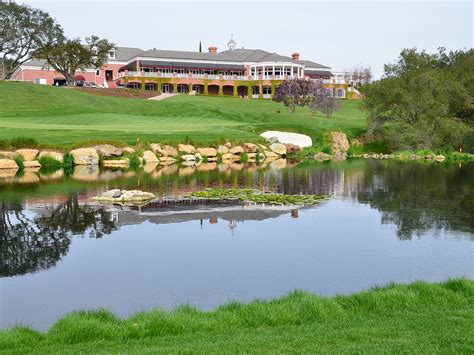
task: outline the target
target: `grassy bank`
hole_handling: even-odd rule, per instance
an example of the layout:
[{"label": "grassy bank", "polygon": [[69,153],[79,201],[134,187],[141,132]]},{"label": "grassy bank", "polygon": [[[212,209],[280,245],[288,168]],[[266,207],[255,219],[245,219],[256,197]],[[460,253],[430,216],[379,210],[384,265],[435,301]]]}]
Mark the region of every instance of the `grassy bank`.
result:
[{"label": "grassy bank", "polygon": [[299,108],[295,114],[291,114],[283,105],[267,100],[245,100],[230,98],[180,95],[161,101],[155,101],[99,96],[64,88],[11,82],[0,82],[0,127],[2,134],[0,140],[6,140],[18,137],[33,137],[42,145],[57,147],[70,147],[79,143],[99,142],[106,141],[133,145],[138,137],[143,142],[183,143],[188,141],[200,145],[215,144],[227,140],[238,142],[250,141],[255,142],[259,141],[259,133],[268,130],[282,130],[309,134],[316,143],[321,142],[324,132],[336,130],[344,131],[351,137],[357,136],[366,129],[365,115],[359,110],[360,101],[343,101],[341,110],[335,113],[331,120],[319,115],[312,116],[307,108]]},{"label": "grassy bank", "polygon": [[45,334],[26,328],[16,328],[0,332],[0,353],[28,353],[32,351],[42,353],[82,352],[119,352],[134,353],[173,352],[310,352],[431,353],[435,352],[471,354],[474,350],[473,332],[474,312],[474,281],[459,279],[436,284],[430,284],[419,282],[408,285],[393,285],[349,296],[325,298],[302,292],[295,292],[285,297],[270,301],[256,301],[249,304],[229,304],[210,312],[203,312],[187,306],[179,307],[171,313],[159,310],[141,313],[123,321],[106,311],[77,312],[62,318]]}]

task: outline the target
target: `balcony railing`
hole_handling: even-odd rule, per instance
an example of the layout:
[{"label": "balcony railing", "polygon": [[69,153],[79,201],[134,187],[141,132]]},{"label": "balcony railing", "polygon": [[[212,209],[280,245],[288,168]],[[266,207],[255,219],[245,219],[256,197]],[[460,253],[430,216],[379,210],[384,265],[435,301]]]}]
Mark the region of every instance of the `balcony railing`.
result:
[{"label": "balcony railing", "polygon": [[[293,76],[284,74],[278,75],[251,75],[247,76],[243,75],[211,74],[178,73],[149,72],[138,71],[125,71],[117,74],[113,79],[116,80],[126,76],[133,77],[158,78],[169,78],[192,79],[228,80],[237,80],[241,81],[256,80],[280,80],[291,79]],[[347,81],[343,79],[324,79],[323,84],[347,84]]]}]

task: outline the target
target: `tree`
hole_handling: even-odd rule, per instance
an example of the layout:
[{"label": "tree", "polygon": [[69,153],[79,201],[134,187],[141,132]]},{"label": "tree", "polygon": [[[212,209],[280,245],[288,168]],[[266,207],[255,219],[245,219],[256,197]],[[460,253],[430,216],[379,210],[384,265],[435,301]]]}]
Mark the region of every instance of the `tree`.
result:
[{"label": "tree", "polygon": [[295,78],[288,80],[284,80],[280,86],[276,88],[273,100],[277,102],[282,102],[285,106],[289,107],[291,112],[294,113],[297,106],[304,106],[308,104],[308,97],[310,90],[311,83],[304,79]]},{"label": "tree", "polygon": [[26,5],[20,5],[13,2],[8,2],[0,1],[0,80],[9,79],[18,66],[36,56],[40,50],[46,46],[50,46],[56,43],[62,38],[63,34],[61,26],[45,12]]},{"label": "tree", "polygon": [[368,113],[369,127],[369,132],[382,135],[393,149],[428,149],[445,148],[456,149],[461,147],[464,137],[463,131],[470,132],[469,127],[464,126],[461,120],[469,121],[472,110],[470,87],[473,87],[463,76],[462,71],[472,72],[468,65],[474,61],[474,50],[446,53],[442,47],[437,53],[429,54],[424,51],[419,52],[415,49],[404,49],[395,63],[385,65],[382,79],[361,88],[366,97],[363,104]]},{"label": "tree", "polygon": [[327,119],[332,116],[333,112],[338,110],[340,106],[339,101],[330,94],[331,89],[324,88],[322,80],[315,80],[310,82],[309,87],[308,104],[311,112],[314,114],[318,111],[326,115]]},{"label": "tree", "polygon": [[95,36],[85,38],[86,44],[84,44],[78,39],[64,39],[58,43],[43,48],[40,53],[41,57],[45,59],[49,65],[64,76],[69,86],[75,85],[75,74],[77,70],[85,70],[88,68],[99,68],[107,62],[109,51],[115,48],[114,44],[105,39],[101,39]]}]

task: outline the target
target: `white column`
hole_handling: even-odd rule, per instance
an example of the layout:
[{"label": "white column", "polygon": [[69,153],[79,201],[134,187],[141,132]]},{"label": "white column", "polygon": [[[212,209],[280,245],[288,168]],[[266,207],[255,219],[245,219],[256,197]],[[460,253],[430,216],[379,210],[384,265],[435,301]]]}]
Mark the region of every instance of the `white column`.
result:
[{"label": "white column", "polygon": [[293,74],[294,68],[294,67],[295,66],[291,65],[291,73],[290,77],[293,78],[294,76],[294,72]]},{"label": "white column", "polygon": [[274,77],[275,73],[275,65],[273,65],[272,68],[272,74]]},{"label": "white column", "polygon": [[284,79],[286,73],[285,70],[285,66],[284,64],[282,68],[282,73]]},{"label": "white column", "polygon": [[264,64],[262,71],[263,77],[264,80],[265,78],[265,70],[266,68]]}]

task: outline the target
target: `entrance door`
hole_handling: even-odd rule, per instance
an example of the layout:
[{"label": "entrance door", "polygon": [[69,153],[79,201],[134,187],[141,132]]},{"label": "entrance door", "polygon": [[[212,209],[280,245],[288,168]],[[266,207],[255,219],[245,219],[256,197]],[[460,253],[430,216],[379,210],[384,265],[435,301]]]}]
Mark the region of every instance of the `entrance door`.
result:
[{"label": "entrance door", "polygon": [[107,82],[109,82],[113,81],[113,71],[111,70],[106,70],[105,73],[105,77]]}]

